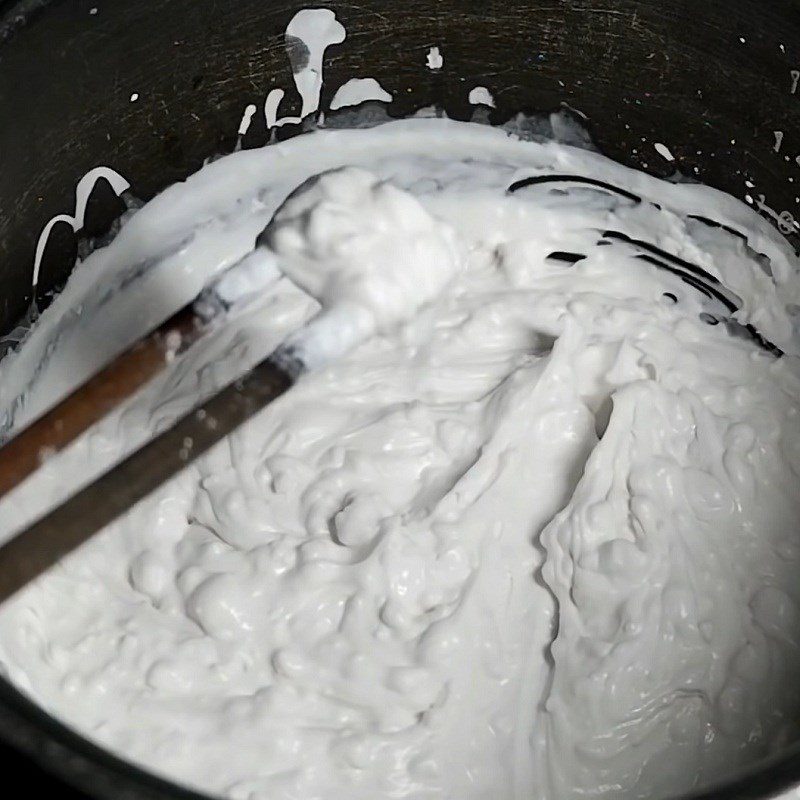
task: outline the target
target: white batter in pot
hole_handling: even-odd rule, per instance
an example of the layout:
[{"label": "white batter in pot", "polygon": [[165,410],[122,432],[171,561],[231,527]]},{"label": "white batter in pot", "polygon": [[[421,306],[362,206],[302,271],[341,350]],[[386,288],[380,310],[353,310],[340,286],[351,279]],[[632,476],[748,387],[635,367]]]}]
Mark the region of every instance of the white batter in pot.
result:
[{"label": "white batter in pot", "polygon": [[[0,611],[0,659],[9,678],[55,715],[114,752],[181,783],[246,800],[481,798],[666,797],[716,779],[795,740],[800,707],[799,385],[795,360],[761,345],[793,352],[790,310],[798,301],[797,260],[778,234],[739,201],[702,186],[667,184],[572,147],[519,141],[498,130],[434,118],[391,123],[372,130],[321,132],[218,160],[133,215],[112,245],[89,256],[22,346],[0,366],[0,410],[20,426],[119,348],[193,296],[208,278],[245,254],[283,199],[310,175],[353,164],[294,200],[269,237],[287,271],[322,300],[328,317],[360,320],[351,352],[306,376],[286,395]],[[3,530],[8,534],[187,408],[192,401],[268,353],[320,307],[285,278],[276,279],[263,306],[238,319],[115,418],[107,420],[0,505]],[[682,280],[658,252],[701,268],[739,308],[732,333],[709,298]],[[580,180],[527,181],[556,174]]]}]

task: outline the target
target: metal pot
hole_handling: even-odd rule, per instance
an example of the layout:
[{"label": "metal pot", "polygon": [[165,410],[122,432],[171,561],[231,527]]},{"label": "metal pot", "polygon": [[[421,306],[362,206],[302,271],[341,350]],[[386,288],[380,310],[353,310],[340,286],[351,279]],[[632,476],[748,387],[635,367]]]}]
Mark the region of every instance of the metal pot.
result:
[{"label": "metal pot", "polygon": [[[352,76],[372,75],[395,96],[388,113],[398,117],[435,104],[456,120],[471,117],[467,89],[478,84],[489,87],[497,104],[490,121],[504,122],[517,112],[550,110],[566,104],[586,115],[593,140],[612,158],[650,172],[668,174],[674,167],[655,155],[653,143],[667,143],[681,172],[740,197],[746,195],[798,247],[794,211],[800,204],[800,105],[800,3],[792,0],[533,0],[346,0],[312,4],[333,8],[348,31],[345,43],[327,50],[322,106],[327,107],[335,88]],[[67,278],[83,240],[106,233],[125,205],[104,179],[94,186],[81,225],[75,219],[75,184],[93,167],[107,164],[131,182],[131,194],[143,200],[199,168],[208,156],[266,143],[264,116],[256,114],[244,138],[236,135],[245,105],[261,105],[271,87],[291,88],[284,43],[285,25],[306,4],[292,0],[55,0],[0,1],[0,335],[10,330],[34,305],[41,309]],[[77,736],[0,679],[0,740],[10,783],[68,798],[171,800],[200,797],[137,769]],[[800,749],[794,749],[696,797],[726,799],[775,797],[800,784]],[[39,232],[54,215],[65,215],[50,232],[34,292],[34,259]],[[435,73],[426,67],[426,52],[437,45],[445,58],[445,68]]]}]

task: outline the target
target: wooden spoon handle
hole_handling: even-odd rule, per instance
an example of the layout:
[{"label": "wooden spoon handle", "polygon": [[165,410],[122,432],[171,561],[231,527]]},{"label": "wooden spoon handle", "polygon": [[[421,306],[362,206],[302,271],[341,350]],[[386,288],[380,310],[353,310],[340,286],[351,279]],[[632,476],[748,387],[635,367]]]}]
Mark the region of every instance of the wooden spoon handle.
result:
[{"label": "wooden spoon handle", "polygon": [[193,303],[183,308],[146,336],[139,340],[86,382],[16,435],[0,449],[0,498],[16,487],[41,466],[44,460],[65,448],[93,425],[130,398],[142,387],[165,368],[170,361],[184,352],[208,331],[209,325],[195,312]]},{"label": "wooden spoon handle", "polygon": [[[228,386],[112,468],[99,478],[0,547],[0,602],[5,600],[134,505],[258,411],[285,392],[292,385],[292,378],[268,358],[259,364],[241,379]],[[119,393],[120,401],[127,396]]]}]

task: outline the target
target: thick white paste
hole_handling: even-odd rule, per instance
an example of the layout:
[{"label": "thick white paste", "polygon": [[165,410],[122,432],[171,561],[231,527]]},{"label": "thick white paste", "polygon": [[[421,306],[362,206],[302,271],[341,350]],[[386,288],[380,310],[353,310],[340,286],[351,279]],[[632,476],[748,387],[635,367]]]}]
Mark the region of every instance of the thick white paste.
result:
[{"label": "thick white paste", "polygon": [[[303,184],[279,208],[258,243],[276,256],[279,270],[323,305],[321,313],[310,323],[290,335],[282,346],[306,368],[314,369],[338,357],[377,332],[385,332],[413,318],[422,305],[437,298],[459,270],[462,260],[453,228],[432,216],[413,195],[361,168],[347,167],[325,173]],[[239,266],[230,272],[238,274]]]},{"label": "thick white paste", "polygon": [[[709,324],[709,304],[697,290],[640,257],[642,249],[624,239],[603,237],[611,229],[703,267],[739,299],[738,320],[793,353],[791,309],[798,301],[795,257],[769,225],[735,199],[698,185],[663,183],[579,149],[520,141],[501,131],[438,119],[397,122],[366,131],[317,132],[259,151],[239,151],[166,191],[125,225],[115,242],[80,265],[20,350],[0,366],[0,411],[20,426],[114,352],[198,292],[207,280],[245,254],[285,197],[308,177],[349,164],[370,171],[337,173],[326,200],[344,208],[371,280],[380,288],[382,266],[398,303],[344,356],[302,377],[287,395],[6,605],[0,613],[0,659],[10,679],[62,720],[110,749],[165,776],[210,792],[249,800],[451,798],[454,800],[669,796],[724,776],[796,739],[800,711],[800,381],[794,356],[774,357],[750,339]],[[0,505],[5,535],[159,428],[200,396],[268,353],[320,307],[286,278],[277,278],[260,308],[247,311],[119,415],[104,422]],[[315,270],[347,265],[351,240],[326,214],[311,225],[305,207],[275,223],[292,231],[269,239],[282,259],[304,255],[290,273],[329,306]],[[589,176],[642,196],[642,203],[583,183],[533,184],[507,195],[514,181],[554,173]],[[421,281],[424,295],[403,307],[403,291]],[[368,310],[376,293],[352,292],[348,300]],[[361,175],[358,193],[346,197],[342,176]],[[705,216],[748,237],[690,218]]]}]

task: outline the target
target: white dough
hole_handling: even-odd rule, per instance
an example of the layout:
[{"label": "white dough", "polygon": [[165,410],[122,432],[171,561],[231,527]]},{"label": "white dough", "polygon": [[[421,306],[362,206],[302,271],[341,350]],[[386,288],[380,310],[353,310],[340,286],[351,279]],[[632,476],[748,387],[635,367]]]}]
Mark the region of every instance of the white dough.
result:
[{"label": "white dough", "polygon": [[413,195],[361,168],[348,167],[322,174],[303,185],[281,205],[261,240],[278,256],[281,271],[321,303],[323,310],[311,323],[289,337],[285,346],[306,367],[315,370],[379,331],[384,333],[399,323],[411,319],[423,304],[437,298],[460,268],[461,258],[453,228],[431,216]]},{"label": "white dough", "polygon": [[[800,703],[800,427],[800,380],[794,356],[777,357],[709,319],[708,299],[624,241],[603,236],[613,230],[701,266],[740,301],[735,317],[787,352],[795,352],[791,311],[798,303],[797,260],[778,233],[742,203],[703,186],[665,183],[568,146],[520,141],[495,128],[421,118],[365,130],[319,132],[215,161],[132,216],[112,245],[87,257],[21,347],[0,365],[0,415],[18,427],[248,252],[285,197],[320,173],[284,205],[265,238],[274,253],[264,278],[245,273],[227,287],[234,293],[264,285],[264,304],[250,307],[122,412],[109,418],[0,504],[1,533],[6,536],[275,347],[311,319],[355,318],[346,353],[300,378],[294,389],[0,609],[0,663],[12,681],[58,718],[116,753],[176,781],[239,800],[659,798],[713,781],[798,739]],[[634,192],[641,202],[582,183],[541,183],[505,193],[516,180],[556,173],[588,176]],[[745,239],[691,218],[694,214],[743,232]]]}]

